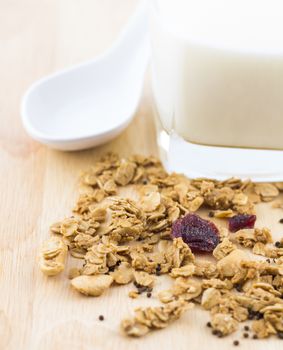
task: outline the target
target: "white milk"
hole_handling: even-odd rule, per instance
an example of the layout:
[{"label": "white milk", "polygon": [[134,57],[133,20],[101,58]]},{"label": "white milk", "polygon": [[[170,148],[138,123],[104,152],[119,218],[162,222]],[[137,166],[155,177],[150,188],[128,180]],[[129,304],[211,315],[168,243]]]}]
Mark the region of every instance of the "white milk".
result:
[{"label": "white milk", "polygon": [[178,135],[191,142],[203,144],[228,146],[283,149],[283,1],[277,0],[158,0],[153,2],[158,10],[152,12],[151,24],[153,55],[153,90],[160,120],[164,129],[169,132],[174,130]]}]

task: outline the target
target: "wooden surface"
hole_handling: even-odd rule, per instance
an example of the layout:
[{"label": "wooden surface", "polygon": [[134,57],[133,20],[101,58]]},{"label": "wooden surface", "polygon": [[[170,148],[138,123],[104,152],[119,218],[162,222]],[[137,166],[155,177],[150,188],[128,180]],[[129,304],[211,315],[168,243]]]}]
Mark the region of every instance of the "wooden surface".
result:
[{"label": "wooden surface", "polygon": [[[265,341],[242,340],[240,335],[234,335],[226,339],[217,339],[211,336],[205,325],[209,314],[199,311],[193,311],[163,331],[155,332],[142,339],[125,339],[119,332],[119,321],[128,314],[140,303],[144,305],[157,302],[143,297],[138,300],[130,300],[126,295],[131,286],[111,288],[104,296],[96,299],[83,297],[70,288],[67,272],[55,278],[48,278],[42,275],[36,264],[36,257],[39,245],[48,235],[49,224],[69,214],[77,194],[76,186],[79,170],[88,168],[99,155],[109,150],[116,150],[123,156],[135,152],[150,154],[157,154],[150,102],[150,89],[147,81],[143,98],[135,119],[123,134],[112,142],[102,147],[77,153],[65,153],[53,151],[33,141],[25,134],[21,125],[19,111],[20,98],[25,90],[35,79],[69,65],[92,58],[110,45],[136,5],[135,0],[0,0],[0,193],[1,237],[0,248],[0,349],[72,350],[87,349],[104,350],[161,349],[228,349],[234,339],[240,339],[241,349],[282,349],[283,343],[276,339]],[[277,220],[283,216],[281,209],[271,210],[261,206],[258,213],[260,217],[259,224],[271,226],[278,237],[282,229]],[[98,322],[99,313],[105,316],[105,322]]]}]

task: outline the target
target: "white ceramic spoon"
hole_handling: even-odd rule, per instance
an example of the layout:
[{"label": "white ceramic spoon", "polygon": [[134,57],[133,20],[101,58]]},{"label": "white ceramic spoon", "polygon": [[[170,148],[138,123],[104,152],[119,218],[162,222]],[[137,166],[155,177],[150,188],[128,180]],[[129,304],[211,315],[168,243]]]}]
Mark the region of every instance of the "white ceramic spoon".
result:
[{"label": "white ceramic spoon", "polygon": [[23,98],[21,111],[24,127],[31,137],[51,147],[62,150],[77,150],[92,147],[106,142],[118,135],[129,123],[133,117],[139,101],[143,85],[145,71],[149,62],[150,49],[147,19],[147,8],[146,1],[142,1],[117,41],[107,52],[96,59],[59,72],[38,81],[30,87]]}]

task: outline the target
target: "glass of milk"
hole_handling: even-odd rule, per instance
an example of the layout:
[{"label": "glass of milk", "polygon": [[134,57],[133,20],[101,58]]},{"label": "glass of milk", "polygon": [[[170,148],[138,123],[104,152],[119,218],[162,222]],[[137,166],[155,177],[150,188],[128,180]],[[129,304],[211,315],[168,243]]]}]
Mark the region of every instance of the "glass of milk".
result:
[{"label": "glass of milk", "polygon": [[251,178],[256,181],[283,181],[283,2],[279,0],[152,0],[151,5],[151,14],[150,18],[152,53],[152,87],[155,104],[159,148],[161,157],[169,170],[182,172],[192,177],[210,177],[220,179],[235,175],[242,178]]}]

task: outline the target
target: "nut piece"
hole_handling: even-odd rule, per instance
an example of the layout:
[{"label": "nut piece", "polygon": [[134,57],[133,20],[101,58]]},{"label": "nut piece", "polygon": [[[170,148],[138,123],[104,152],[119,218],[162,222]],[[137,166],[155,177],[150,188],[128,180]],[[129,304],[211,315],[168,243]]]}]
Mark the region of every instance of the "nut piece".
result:
[{"label": "nut piece", "polygon": [[173,239],[173,245],[170,246],[168,250],[165,254],[167,262],[173,267],[178,268],[189,263],[189,262],[193,262],[195,258],[194,255],[189,247],[182,239],[183,238],[176,238],[178,239]]},{"label": "nut piece", "polygon": [[247,256],[245,252],[239,249],[235,249],[228,255],[217,262],[217,268],[221,277],[231,277],[235,275],[241,268],[241,261],[246,260],[247,260]]},{"label": "nut piece", "polygon": [[108,289],[113,281],[113,277],[109,275],[100,275],[88,276],[82,275],[72,279],[71,284],[77,291],[88,296],[99,296],[107,289]]},{"label": "nut piece", "polygon": [[118,267],[111,275],[112,276],[114,281],[118,284],[127,284],[131,282],[134,279],[133,270],[131,266],[128,262],[122,262]]},{"label": "nut piece", "polygon": [[163,303],[167,303],[172,302],[175,298],[174,293],[173,295],[173,291],[169,290],[164,290],[160,292],[159,291],[158,296],[159,300]]},{"label": "nut piece", "polygon": [[52,236],[49,240],[45,241],[42,246],[39,258],[39,265],[42,272],[48,276],[53,276],[58,274],[64,270],[67,253],[67,246],[60,237]]},{"label": "nut piece", "polygon": [[123,319],[121,323],[121,328],[124,333],[129,336],[138,337],[144,336],[145,335],[149,332],[149,328],[146,326],[140,323],[134,321],[136,320],[132,319]]},{"label": "nut piece", "polygon": [[195,269],[194,274],[195,276],[208,278],[217,277],[218,273],[216,265],[212,262],[207,260],[196,260],[195,263]]},{"label": "nut piece", "polygon": [[193,275],[195,271],[195,265],[192,263],[190,263],[186,265],[179,268],[173,268],[170,274],[170,276],[174,278],[181,277],[189,277]]},{"label": "nut piece", "polygon": [[146,212],[151,212],[155,210],[160,205],[161,201],[161,196],[159,192],[150,192],[141,198],[141,208]]},{"label": "nut piece", "polygon": [[230,314],[226,314],[219,313],[212,315],[211,324],[213,329],[221,333],[221,335],[226,335],[230,334],[234,332],[238,329],[238,323]]},{"label": "nut piece", "polygon": [[117,170],[114,176],[114,179],[116,183],[122,186],[124,186],[130,183],[133,178],[135,174],[136,166],[136,164],[131,162],[125,161],[125,162],[121,164],[119,168]]},{"label": "nut piece", "polygon": [[230,238],[224,238],[221,243],[219,243],[213,252],[213,256],[218,260],[222,259],[230,253],[237,248],[229,239]]},{"label": "nut piece", "polygon": [[197,280],[196,280],[189,278],[182,277],[178,277],[174,282],[174,284],[172,288],[173,293],[176,297],[181,295],[183,299],[188,300],[194,299],[200,295],[202,291],[202,283]]},{"label": "nut piece", "polygon": [[141,271],[135,271],[134,274],[135,281],[136,281],[138,285],[148,287],[152,287],[154,283],[155,279],[153,275],[148,274],[147,272]]},{"label": "nut piece", "polygon": [[201,301],[201,305],[207,310],[209,310],[216,305],[219,304],[221,298],[221,294],[220,291],[214,288],[207,288],[203,293]]}]

